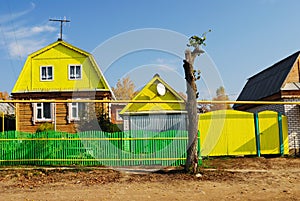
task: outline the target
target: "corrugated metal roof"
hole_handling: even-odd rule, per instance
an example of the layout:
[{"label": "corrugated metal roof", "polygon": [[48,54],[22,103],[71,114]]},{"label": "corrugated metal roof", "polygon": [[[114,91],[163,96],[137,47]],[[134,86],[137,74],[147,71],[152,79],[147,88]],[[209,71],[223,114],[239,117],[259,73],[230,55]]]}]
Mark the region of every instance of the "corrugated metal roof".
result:
[{"label": "corrugated metal roof", "polygon": [[1,103],[0,106],[0,113],[4,112],[6,114],[14,114],[14,108],[12,104],[6,103]]},{"label": "corrugated metal roof", "polygon": [[[264,98],[275,94],[279,92],[285,80],[299,55],[300,51],[297,52],[278,62],[268,68],[249,78],[247,82],[242,91],[236,101],[251,100],[260,100]],[[241,106],[241,105],[236,104],[232,107],[235,108]]]}]

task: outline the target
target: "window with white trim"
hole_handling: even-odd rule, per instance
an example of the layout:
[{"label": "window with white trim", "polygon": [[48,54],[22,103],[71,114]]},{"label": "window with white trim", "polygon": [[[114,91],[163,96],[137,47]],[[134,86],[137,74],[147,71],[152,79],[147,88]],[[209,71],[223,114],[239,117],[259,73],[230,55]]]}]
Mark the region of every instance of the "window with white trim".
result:
[{"label": "window with white trim", "polygon": [[53,75],[53,66],[41,66],[40,69],[40,80],[43,81],[52,81],[54,76]]},{"label": "window with white trim", "polygon": [[85,119],[88,115],[87,107],[87,103],[79,102],[71,102],[73,103],[69,103],[68,108],[69,106],[69,122],[74,120],[76,121],[81,119]]},{"label": "window with white trim", "polygon": [[36,106],[37,110],[37,118],[35,119],[40,120],[51,120],[51,103],[37,103],[37,108]]},{"label": "window with white trim", "polygon": [[77,80],[82,78],[82,65],[69,65],[69,79],[72,80]]},{"label": "window with white trim", "polygon": [[53,119],[54,113],[54,103],[48,103],[44,102],[46,103],[34,103],[32,104],[33,108],[33,115],[32,120],[35,125],[35,122],[50,121],[54,120]]}]

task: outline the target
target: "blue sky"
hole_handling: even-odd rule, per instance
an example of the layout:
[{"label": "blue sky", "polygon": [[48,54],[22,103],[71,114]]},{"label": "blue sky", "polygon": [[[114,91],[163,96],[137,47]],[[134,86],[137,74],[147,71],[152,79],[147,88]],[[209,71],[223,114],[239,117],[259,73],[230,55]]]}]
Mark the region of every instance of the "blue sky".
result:
[{"label": "blue sky", "polygon": [[[151,28],[173,32],[186,38],[196,34],[200,35],[211,28],[212,32],[207,34],[207,45],[204,49],[206,53],[198,58],[199,62],[196,67],[201,69],[203,79],[197,84],[202,98],[210,99],[215,93],[215,89],[220,83],[224,85],[227,92],[233,101],[240,92],[245,83],[247,78],[300,49],[300,30],[298,23],[300,16],[300,1],[294,0],[253,0],[249,1],[233,0],[211,0],[207,1],[199,0],[195,1],[189,0],[180,1],[172,0],[146,0],[142,1],[134,0],[121,1],[113,0],[109,1],[95,0],[76,0],[72,1],[46,0],[34,1],[2,0],[0,10],[0,91],[11,91],[28,54],[56,41],[59,31],[59,25],[48,21],[49,18],[66,18],[71,20],[71,23],[64,25],[64,40],[82,49],[95,54],[96,59],[110,85],[114,86],[118,79],[125,75],[129,75],[136,83],[137,88],[148,82],[156,71],[173,87],[180,91],[184,91],[182,59],[186,47],[182,44],[182,55],[175,55],[169,52],[147,49],[131,52],[125,55],[121,55],[108,66],[104,65],[107,58],[97,52],[98,48],[106,47],[114,38],[134,32]],[[171,41],[159,41],[148,36],[144,39],[154,43],[167,43]],[[120,48],[122,44],[113,46],[113,48]],[[115,52],[114,49],[105,50],[107,52]],[[125,44],[130,47],[132,42]]]}]

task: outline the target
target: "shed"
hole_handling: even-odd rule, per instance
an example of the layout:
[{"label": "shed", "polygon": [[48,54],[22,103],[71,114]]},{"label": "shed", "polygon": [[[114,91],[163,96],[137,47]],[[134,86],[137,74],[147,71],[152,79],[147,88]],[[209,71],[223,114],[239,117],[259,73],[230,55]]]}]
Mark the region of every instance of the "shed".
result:
[{"label": "shed", "polygon": [[[168,84],[157,74],[142,88],[142,90],[132,99],[135,101],[147,101],[147,103],[128,103],[124,109],[119,114],[123,116],[124,124],[124,130],[144,130],[151,131],[160,132],[168,130],[186,130],[187,118],[186,116],[185,103],[184,99]],[[164,101],[171,101],[169,102],[162,102]]]},{"label": "shed", "polygon": [[[293,54],[279,61],[271,66],[249,78],[247,82],[239,96],[236,101],[300,101],[300,62],[299,57],[300,51],[298,51]],[[288,121],[289,143],[290,149],[299,149],[300,145],[300,112],[299,105],[287,105],[289,104],[281,105],[264,105],[234,104],[233,108],[236,110],[248,111],[253,112],[258,112],[266,110],[270,110],[279,112],[287,116]]]}]

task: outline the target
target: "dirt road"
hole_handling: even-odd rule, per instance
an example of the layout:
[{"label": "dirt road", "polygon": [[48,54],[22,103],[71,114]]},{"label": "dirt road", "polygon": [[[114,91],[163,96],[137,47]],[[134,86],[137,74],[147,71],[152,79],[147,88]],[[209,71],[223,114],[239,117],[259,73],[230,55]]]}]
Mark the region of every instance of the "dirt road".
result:
[{"label": "dirt road", "polygon": [[300,159],[284,158],[274,158],[270,159],[260,158],[227,158],[219,159],[205,160],[201,173],[198,177],[185,174],[179,171],[160,171],[159,173],[141,174],[135,174],[104,169],[96,168],[86,168],[64,169],[60,168],[50,169],[39,168],[29,169],[7,169],[1,168],[0,175],[0,200],[24,200],[28,201],[47,200],[51,201],[68,200],[75,200],[79,201],[92,200],[120,200],[124,201],[163,200],[259,200],[300,200]]}]

